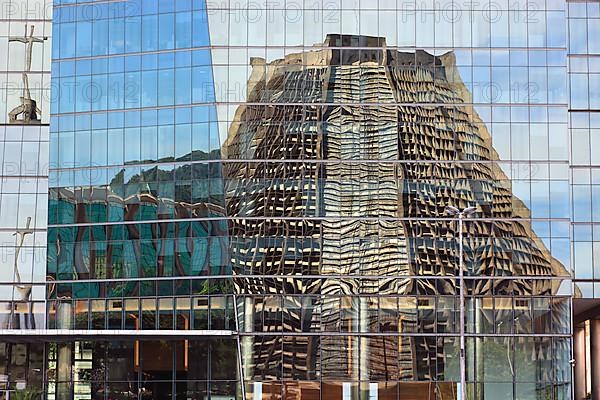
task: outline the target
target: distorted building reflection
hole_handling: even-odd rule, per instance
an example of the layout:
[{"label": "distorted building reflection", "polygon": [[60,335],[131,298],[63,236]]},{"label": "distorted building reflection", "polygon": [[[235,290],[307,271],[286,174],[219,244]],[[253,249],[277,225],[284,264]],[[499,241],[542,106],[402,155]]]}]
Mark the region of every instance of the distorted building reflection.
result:
[{"label": "distorted building reflection", "polygon": [[465,259],[468,293],[468,390],[477,399],[509,398],[515,390],[524,399],[550,393],[558,399],[570,396],[569,340],[563,336],[569,332],[569,299],[561,286],[568,273],[532,229],[528,206],[513,194],[510,178],[502,170],[487,127],[472,106],[471,95],[458,70],[453,52],[436,55],[423,51],[386,50],[385,38],[330,34],[320,50],[309,50],[267,63],[264,59],[252,58],[247,103],[238,108],[221,153],[229,160],[223,167],[231,256],[240,317],[244,377],[254,398],[358,398],[359,392],[370,398],[455,399],[458,368],[457,230],[453,221],[443,215],[446,205],[478,207],[477,218],[465,224]]}]

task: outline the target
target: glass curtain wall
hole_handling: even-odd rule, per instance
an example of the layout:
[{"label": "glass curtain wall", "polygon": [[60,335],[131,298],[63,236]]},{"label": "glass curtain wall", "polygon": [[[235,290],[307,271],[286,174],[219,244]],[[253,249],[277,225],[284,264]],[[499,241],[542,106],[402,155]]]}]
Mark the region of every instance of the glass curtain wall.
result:
[{"label": "glass curtain wall", "polygon": [[[222,169],[209,46],[208,20],[204,1],[150,1],[73,2],[57,1],[54,8],[53,84],[56,100],[52,104],[50,141],[51,183],[49,191],[48,275],[57,282],[48,289],[47,325],[50,329],[150,331],[151,340],[132,335],[110,338],[99,334],[97,340],[49,343],[47,395],[50,399],[87,399],[140,398],[146,399],[233,398],[239,393],[237,343],[230,333],[236,329]],[[188,335],[172,333],[185,330],[195,332]]]},{"label": "glass curtain wall", "polygon": [[575,2],[569,1],[568,6],[569,50],[568,64],[569,68],[571,171],[573,208],[572,217],[573,266],[575,284],[573,307],[573,344],[575,364],[573,382],[575,399],[592,398],[600,396],[599,375],[600,357],[594,353],[600,338],[598,315],[600,311],[600,264],[597,259],[600,254],[600,159],[597,149],[600,138],[600,97],[598,93],[600,82],[600,47],[595,39],[600,33],[600,3],[587,1]]},{"label": "glass curtain wall", "polygon": [[457,399],[459,376],[459,252],[457,223],[444,213],[445,206],[477,207],[477,213],[466,223],[463,240],[466,281],[466,332],[468,397],[474,399],[570,399],[570,319],[569,168],[566,81],[566,32],[563,2],[462,4],[378,1],[207,3],[219,131],[221,138],[231,257],[238,304],[244,379],[248,398],[323,399]]},{"label": "glass curtain wall", "polygon": [[593,282],[600,279],[600,266],[596,260],[600,252],[600,212],[600,155],[594,150],[600,142],[600,95],[597,89],[600,85],[600,45],[593,39],[600,34],[600,4],[592,2],[569,2],[569,61],[570,99],[570,124],[573,208],[573,246],[574,274],[582,298],[600,298],[600,284]]},{"label": "glass curtain wall", "polygon": [[48,191],[48,125],[50,113],[50,65],[52,41],[51,23],[52,17],[52,2],[41,0],[3,1],[0,5],[0,122],[0,399],[12,398],[17,391],[39,393],[43,386],[44,344],[33,342],[15,334],[13,330],[24,331],[43,329],[45,324],[46,238]]},{"label": "glass curtain wall", "polygon": [[[60,96],[52,105],[50,157],[54,164],[49,195],[48,275],[57,282],[48,288],[47,324],[49,328],[155,330],[153,338],[83,340],[48,344],[48,398],[76,398],[419,399],[456,399],[459,383],[459,258],[464,259],[467,390],[469,399],[570,399],[570,226],[565,7],[563,2],[436,4],[384,0],[245,2],[164,1],[58,2],[54,8],[53,85]],[[448,206],[478,208],[465,225],[462,255],[459,251],[457,223],[443,211]],[[177,330],[222,331],[209,339],[172,339]]]}]

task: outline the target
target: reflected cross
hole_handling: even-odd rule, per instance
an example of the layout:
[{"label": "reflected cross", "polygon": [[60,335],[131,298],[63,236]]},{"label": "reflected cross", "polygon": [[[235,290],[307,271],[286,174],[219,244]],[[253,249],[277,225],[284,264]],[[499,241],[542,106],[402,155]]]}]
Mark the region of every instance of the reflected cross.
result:
[{"label": "reflected cross", "polygon": [[33,25],[30,27],[29,36],[27,30],[27,25],[25,25],[25,36],[17,36],[9,37],[8,42],[18,42],[26,44],[25,59],[25,69],[27,72],[31,71],[33,43],[43,43],[48,37],[43,37],[39,38],[33,36],[35,26]]}]

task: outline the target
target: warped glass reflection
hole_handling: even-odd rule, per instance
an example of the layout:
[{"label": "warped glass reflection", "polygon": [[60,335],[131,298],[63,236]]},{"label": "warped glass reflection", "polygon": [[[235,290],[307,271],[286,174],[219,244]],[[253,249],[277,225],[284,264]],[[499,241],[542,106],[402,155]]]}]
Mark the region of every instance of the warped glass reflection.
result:
[{"label": "warped glass reflection", "polygon": [[[447,204],[459,207],[476,206],[479,214],[466,224],[464,245],[468,296],[468,330],[474,337],[469,339],[469,381],[511,382],[507,390],[512,393],[512,382],[520,380],[513,367],[519,350],[536,352],[534,369],[544,383],[533,391],[555,390],[570,378],[561,366],[568,354],[568,341],[551,336],[568,332],[568,298],[557,297],[563,277],[570,275],[531,228],[529,207],[512,193],[509,177],[501,170],[487,127],[470,104],[472,98],[456,67],[453,51],[437,57],[421,50],[412,53],[385,49],[385,38],[328,35],[323,49],[288,55],[270,63],[254,57],[247,103],[238,108],[221,153],[231,162],[224,163],[225,197],[230,224],[229,237],[242,332],[245,380],[254,382],[249,389],[265,393],[292,392],[291,399],[338,393],[379,390],[359,383],[379,381],[438,381],[437,386],[400,384],[398,391],[423,396],[429,392],[451,395],[458,375],[458,353],[457,336],[458,232],[455,222],[443,214]],[[490,377],[486,351],[506,359],[506,376]],[[517,346],[510,338],[484,338],[489,334],[511,335],[519,332],[549,335],[536,342],[519,341]],[[322,386],[293,389],[296,380],[323,380]]]}]

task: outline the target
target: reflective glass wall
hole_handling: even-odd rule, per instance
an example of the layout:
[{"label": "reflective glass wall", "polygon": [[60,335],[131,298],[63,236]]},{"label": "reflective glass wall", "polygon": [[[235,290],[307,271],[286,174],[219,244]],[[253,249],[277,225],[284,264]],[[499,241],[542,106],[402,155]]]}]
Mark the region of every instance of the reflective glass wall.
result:
[{"label": "reflective glass wall", "polygon": [[[52,105],[50,155],[53,165],[49,195],[48,275],[57,283],[48,286],[47,327],[54,328],[155,331],[152,340],[140,336],[117,342],[106,339],[48,344],[48,398],[208,398],[287,399],[456,399],[459,388],[460,313],[459,266],[464,261],[467,392],[471,399],[567,399],[571,397],[570,228],[566,15],[564,2],[436,4],[384,0],[245,2],[163,1],[149,0],[54,4],[53,88],[60,94]],[[462,244],[456,220],[445,213],[446,206],[477,208],[465,225]],[[190,330],[195,340],[173,339],[179,330]],[[106,366],[115,364],[124,370],[116,375]]]},{"label": "reflective glass wall", "polygon": [[458,227],[444,212],[445,206],[477,206],[477,213],[466,223],[464,245],[466,284],[467,377],[469,398],[570,398],[570,323],[569,162],[567,122],[565,10],[562,2],[510,4],[438,4],[389,1],[347,2],[211,3],[208,12],[219,131],[221,136],[232,265],[238,302],[244,380],[250,398],[456,398],[459,379]]},{"label": "reflective glass wall", "polygon": [[600,265],[597,257],[600,253],[600,208],[600,157],[597,150],[600,140],[600,95],[598,89],[600,85],[600,47],[595,38],[600,36],[600,5],[596,2],[569,2],[569,70],[570,92],[570,122],[573,210],[573,246],[574,274],[582,298],[600,298],[600,284],[593,282],[600,279]]},{"label": "reflective glass wall", "polygon": [[0,124],[36,121],[40,123],[48,124],[50,112],[49,107],[50,101],[50,69],[52,42],[51,24],[52,20],[52,0],[31,0],[13,1],[2,1],[0,16],[0,53],[5,55],[0,63],[0,75],[2,79],[2,86],[0,90]]},{"label": "reflective glass wall", "polygon": [[598,93],[600,82],[600,47],[595,39],[600,33],[600,4],[596,2],[569,2],[568,3],[569,47],[568,65],[569,69],[570,108],[571,174],[573,209],[572,218],[573,268],[575,287],[573,303],[573,355],[575,362],[573,381],[575,400],[600,397],[600,356],[594,350],[600,341],[600,264],[597,259],[600,252],[600,176],[600,160],[597,149],[600,138],[600,97]]},{"label": "reflective glass wall", "polygon": [[[47,326],[51,329],[118,331],[151,330],[152,342],[130,334],[125,342],[113,342],[100,334],[99,341],[49,344],[47,395],[51,399],[156,398],[233,398],[240,393],[237,341],[230,336],[236,325],[222,169],[212,73],[208,23],[204,1],[54,2],[53,91],[57,100],[53,102],[50,133],[51,183],[49,193],[49,222],[48,275],[57,282],[48,289]],[[190,335],[176,335],[173,331],[194,330]]]},{"label": "reflective glass wall", "polygon": [[0,129],[0,356],[0,398],[5,399],[17,392],[39,392],[43,386],[44,348],[43,344],[27,341],[12,330],[25,331],[43,329],[45,324],[46,238],[48,191],[48,124],[50,112],[50,70],[52,2],[40,0],[5,1],[0,4]]}]

